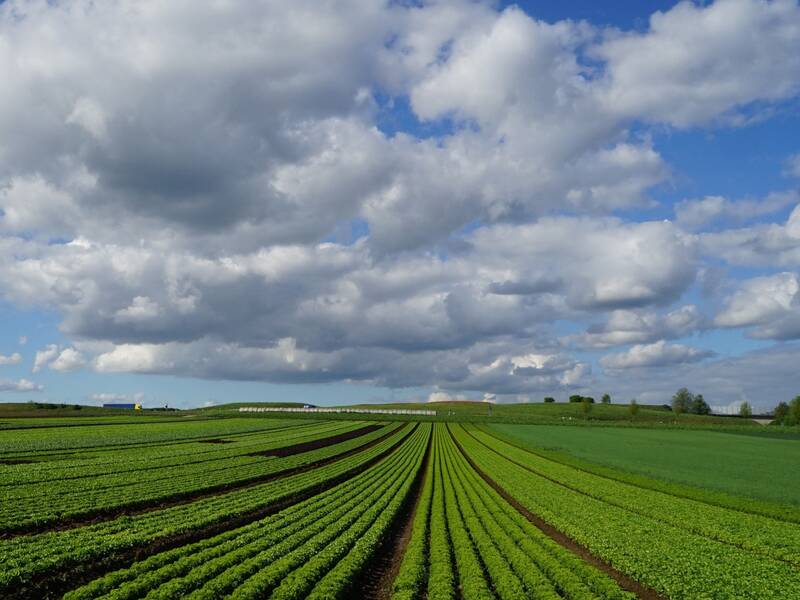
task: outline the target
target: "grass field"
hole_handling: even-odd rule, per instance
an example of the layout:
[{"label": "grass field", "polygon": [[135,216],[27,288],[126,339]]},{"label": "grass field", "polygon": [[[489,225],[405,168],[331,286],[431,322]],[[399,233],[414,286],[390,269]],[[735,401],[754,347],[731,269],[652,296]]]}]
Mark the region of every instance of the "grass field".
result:
[{"label": "grass field", "polygon": [[[224,598],[461,599],[800,598],[800,488],[794,476],[800,442],[788,432],[764,436],[763,429],[742,425],[738,435],[711,420],[680,425],[649,419],[614,427],[610,418],[574,427],[573,407],[494,407],[492,416],[479,417],[486,405],[455,404],[433,422],[253,415],[241,418],[229,407],[173,419],[157,415],[45,418],[37,428],[30,418],[14,420],[0,434],[0,598]],[[531,418],[531,412],[564,425],[520,425],[501,421]],[[617,407],[597,407],[608,417]]]},{"label": "grass field", "polygon": [[565,454],[578,459],[654,478],[770,501],[800,505],[800,487],[796,471],[800,461],[800,440],[711,431],[641,429],[610,427],[573,427],[490,424],[489,429],[530,449],[550,451],[554,455]]}]

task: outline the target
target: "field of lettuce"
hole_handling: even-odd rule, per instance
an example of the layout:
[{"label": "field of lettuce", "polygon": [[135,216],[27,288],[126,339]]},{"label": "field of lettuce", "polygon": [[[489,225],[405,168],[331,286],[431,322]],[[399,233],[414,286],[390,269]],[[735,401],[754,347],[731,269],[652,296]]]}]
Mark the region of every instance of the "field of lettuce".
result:
[{"label": "field of lettuce", "polygon": [[[0,598],[283,598],[453,599],[602,598],[800,598],[800,489],[796,475],[774,474],[785,463],[791,465],[800,442],[705,431],[669,431],[630,428],[450,423],[249,418],[51,420],[44,427],[8,425],[0,431]],[[711,458],[689,467],[664,462],[669,446],[698,448]],[[735,483],[723,486],[721,472]],[[626,459],[626,443],[635,448]]]}]

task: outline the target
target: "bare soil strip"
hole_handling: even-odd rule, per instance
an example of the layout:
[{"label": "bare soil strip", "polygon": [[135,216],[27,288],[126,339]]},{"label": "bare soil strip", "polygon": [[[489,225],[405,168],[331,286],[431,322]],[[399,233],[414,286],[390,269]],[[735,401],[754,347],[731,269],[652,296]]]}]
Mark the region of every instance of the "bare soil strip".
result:
[{"label": "bare soil strip", "polygon": [[250,453],[246,456],[285,457],[318,449],[354,439],[381,429],[382,425],[374,424],[333,436],[313,440],[306,442],[272,449],[264,451]]},{"label": "bare soil strip", "polygon": [[416,423],[401,439],[372,459],[330,480],[321,483],[296,495],[236,517],[222,520],[214,524],[177,535],[165,537],[143,546],[133,547],[104,557],[94,562],[68,566],[60,570],[56,569],[29,584],[9,590],[0,589],[0,598],[12,600],[46,600],[60,598],[67,592],[77,588],[112,571],[128,567],[133,563],[158,553],[189,544],[244,526],[269,516],[330,489],[365,471],[384,459],[396,450],[411,436],[418,426]]},{"label": "bare soil strip", "polygon": [[37,461],[22,459],[0,459],[0,464],[8,465],[31,464]]},{"label": "bare soil strip", "polygon": [[224,484],[175,494],[153,501],[151,500],[131,503],[107,509],[100,509],[72,517],[52,522],[6,529],[0,533],[0,539],[40,533],[65,530],[111,520],[124,516],[130,516],[163,509],[236,490],[243,489],[317,468],[343,459],[374,446],[398,431],[403,425],[401,424],[384,435],[354,449],[294,468]]},{"label": "bare soil strip", "polygon": [[209,439],[204,439],[199,441],[199,443],[216,444],[226,444],[233,443],[233,440],[227,440],[216,438],[213,438]]},{"label": "bare soil strip", "polygon": [[429,437],[424,458],[413,483],[395,519],[384,537],[383,541],[352,586],[351,591],[363,600],[386,600],[390,598],[394,581],[400,569],[407,546],[411,538],[414,520],[419,504],[422,488],[428,469],[432,439],[432,433]]},{"label": "bare soil strip", "polygon": [[459,450],[471,466],[493,489],[519,512],[530,522],[554,541],[575,554],[583,560],[599,569],[614,579],[621,588],[634,593],[643,600],[667,600],[654,590],[623,573],[592,553],[588,549],[531,512],[511,495],[479,467],[466,452],[449,430],[448,426],[448,431]]}]

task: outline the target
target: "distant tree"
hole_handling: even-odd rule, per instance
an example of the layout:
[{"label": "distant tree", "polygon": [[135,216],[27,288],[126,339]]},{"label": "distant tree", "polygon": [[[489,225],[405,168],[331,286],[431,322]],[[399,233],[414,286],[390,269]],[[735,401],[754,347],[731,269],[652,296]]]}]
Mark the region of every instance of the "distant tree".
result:
[{"label": "distant tree", "polygon": [[783,424],[787,417],[788,417],[790,408],[788,403],[784,402],[780,402],[772,412],[774,418],[774,422],[778,424]]},{"label": "distant tree", "polygon": [[629,408],[629,413],[631,416],[635,416],[638,414],[639,410],[639,406],[636,399],[635,398],[630,401]]},{"label": "distant tree", "polygon": [[677,415],[689,412],[694,398],[693,394],[685,387],[679,389],[672,398],[671,404],[673,412]]},{"label": "distant tree", "polygon": [[585,401],[591,404],[595,404],[595,399],[590,396],[585,396],[574,394],[569,397],[569,403],[581,403]]},{"label": "distant tree", "polygon": [[711,410],[709,406],[704,399],[702,394],[698,394],[692,399],[691,405],[690,412],[694,414],[702,415],[706,415],[710,414]]},{"label": "distant tree", "polygon": [[611,402],[611,397],[608,393],[604,393],[601,398],[601,402],[604,404],[610,404]]},{"label": "distant tree", "polygon": [[796,396],[789,404],[789,409],[788,414],[785,420],[784,424],[792,426],[796,425],[800,425],[800,396]]},{"label": "distant tree", "polygon": [[554,403],[555,401],[556,400],[552,397],[545,397],[544,400],[545,403]]},{"label": "distant tree", "polygon": [[588,397],[584,397],[581,403],[581,408],[584,415],[587,418],[592,409],[593,399]]},{"label": "distant tree", "polygon": [[752,417],[752,410],[750,404],[745,401],[740,405],[739,412],[739,416],[746,418]]}]

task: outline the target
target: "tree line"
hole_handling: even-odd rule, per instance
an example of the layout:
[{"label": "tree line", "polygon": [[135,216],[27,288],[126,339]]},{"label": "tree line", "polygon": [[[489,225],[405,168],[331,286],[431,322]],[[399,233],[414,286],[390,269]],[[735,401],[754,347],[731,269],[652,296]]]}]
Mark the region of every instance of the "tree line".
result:
[{"label": "tree line", "polygon": [[[705,415],[710,415],[712,411],[710,406],[705,400],[702,394],[694,394],[685,387],[681,387],[673,396],[669,405],[664,405],[665,409],[670,409],[678,416],[682,414]],[[771,412],[774,424],[779,425],[793,426],[800,425],[800,395],[789,402],[781,402]],[[594,397],[574,394],[569,397],[569,402],[582,404],[584,413],[590,412],[591,405],[595,403]],[[754,415],[750,402],[745,401],[740,404],[738,412],[739,417],[750,418]],[[629,405],[629,411],[631,415],[637,415],[640,406],[634,398]],[[604,393],[601,398],[602,404],[611,404],[611,394]],[[544,398],[544,403],[552,403],[556,402],[555,398],[549,396]]]}]

